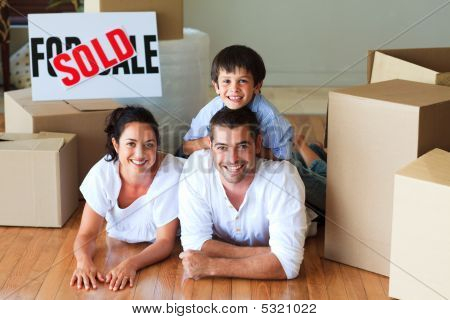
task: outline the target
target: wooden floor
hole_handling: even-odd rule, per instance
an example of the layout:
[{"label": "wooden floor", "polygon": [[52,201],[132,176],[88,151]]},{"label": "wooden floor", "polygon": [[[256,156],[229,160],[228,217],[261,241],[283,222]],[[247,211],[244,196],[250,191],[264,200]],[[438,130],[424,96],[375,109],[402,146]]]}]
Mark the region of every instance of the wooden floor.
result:
[{"label": "wooden floor", "polygon": [[[219,278],[198,280],[184,279],[182,266],[178,256],[181,250],[179,243],[170,258],[158,264],[146,268],[139,272],[136,285],[119,292],[112,292],[102,285],[96,290],[86,291],[70,287],[69,282],[76,264],[72,251],[72,245],[78,229],[83,203],[80,203],[80,208],[62,229],[0,227],[0,299],[234,299],[388,299],[388,278],[321,258],[323,243],[323,228],[319,228],[319,234],[306,240],[304,261],[297,279],[285,281],[263,281]],[[98,250],[94,261],[100,270],[107,271],[123,259],[143,249],[145,244],[131,245],[107,238],[102,232],[97,241]]]},{"label": "wooden floor", "polygon": [[[288,299],[388,299],[388,278],[369,272],[327,260],[321,257],[323,249],[323,228],[319,228],[318,236],[306,239],[305,254],[299,277],[288,281],[262,281],[218,278],[195,281],[183,278],[183,271],[178,255],[181,250],[179,243],[171,257],[160,263],[141,270],[138,274],[137,283],[134,288],[116,292],[109,291],[105,285],[94,291],[78,290],[69,286],[69,281],[76,264],[72,252],[72,247],[79,225],[83,203],[80,203],[80,207],[71,219],[60,229],[5,227],[0,227],[0,299]],[[145,244],[131,245],[108,239],[103,232],[98,239],[98,250],[94,261],[100,270],[107,271],[123,259],[143,249]],[[310,141],[323,141],[325,116],[308,116],[286,115],[297,132],[302,131]],[[0,133],[4,127],[3,114],[0,113]]]}]

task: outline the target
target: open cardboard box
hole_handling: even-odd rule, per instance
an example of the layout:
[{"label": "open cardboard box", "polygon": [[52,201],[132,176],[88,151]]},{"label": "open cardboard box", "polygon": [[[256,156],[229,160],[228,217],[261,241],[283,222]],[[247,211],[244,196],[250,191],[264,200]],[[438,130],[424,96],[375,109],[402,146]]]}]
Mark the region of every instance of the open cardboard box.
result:
[{"label": "open cardboard box", "polygon": [[152,11],[156,12],[158,35],[158,40],[166,40],[183,39],[183,0],[134,0],[130,1],[116,0],[84,0],[84,12],[133,12]]},{"label": "open cardboard box", "polygon": [[42,132],[38,134],[19,134],[15,133],[0,134],[0,200],[1,206],[0,225],[16,226],[61,227],[78,207],[77,140],[74,134]]},{"label": "open cardboard box", "polygon": [[394,178],[395,172],[418,157],[435,148],[450,151],[450,87],[400,80],[392,80],[383,82],[335,90],[329,93],[328,132],[328,158],[325,239],[324,249],[326,258],[384,275],[389,275],[389,265],[393,204]]},{"label": "open cardboard box", "polygon": [[113,100],[108,99],[96,100],[47,101],[40,101],[36,102],[32,101],[31,88],[5,92],[5,131],[9,133],[34,133],[44,131],[73,133],[77,135],[78,141],[78,171],[79,177],[78,182],[80,184],[91,167],[104,156],[105,152],[106,134],[104,133],[105,119],[112,110],[122,106]]},{"label": "open cardboard box", "polygon": [[426,83],[433,84],[450,86],[450,48],[418,48],[416,49],[400,49],[376,50],[370,50],[368,54],[367,71],[367,77],[368,83],[373,83],[396,79],[400,79]]}]

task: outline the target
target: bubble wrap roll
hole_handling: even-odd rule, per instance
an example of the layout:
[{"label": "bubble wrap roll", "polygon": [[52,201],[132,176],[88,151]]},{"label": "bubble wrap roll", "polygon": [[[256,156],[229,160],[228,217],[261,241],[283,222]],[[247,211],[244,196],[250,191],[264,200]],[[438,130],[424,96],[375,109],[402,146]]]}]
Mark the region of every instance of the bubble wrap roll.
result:
[{"label": "bubble wrap roll", "polygon": [[146,107],[152,112],[159,124],[161,137],[161,150],[166,152],[173,153],[181,146],[184,134],[189,128],[192,119],[208,101],[208,97],[210,78],[209,47],[209,35],[196,29],[184,28],[184,39],[159,41],[160,68],[162,81],[163,96],[138,99],[121,99],[121,103],[138,103]]}]

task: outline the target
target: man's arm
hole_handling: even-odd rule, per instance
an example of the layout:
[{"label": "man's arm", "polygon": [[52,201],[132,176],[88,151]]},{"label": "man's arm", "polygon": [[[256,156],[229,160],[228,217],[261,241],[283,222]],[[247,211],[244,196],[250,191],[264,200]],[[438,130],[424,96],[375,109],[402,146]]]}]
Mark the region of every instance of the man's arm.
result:
[{"label": "man's arm", "polygon": [[201,248],[201,252],[205,253],[207,256],[215,258],[245,258],[257,255],[266,254],[271,253],[270,247],[244,247],[234,245],[220,241],[214,240],[206,240]]},{"label": "man's arm", "polygon": [[244,258],[215,258],[209,257],[203,252],[189,250],[180,254],[186,275],[190,278],[197,279],[205,277],[230,277],[252,279],[287,279],[286,275],[280,262],[274,254],[270,253],[255,255]]},{"label": "man's arm", "polygon": [[202,138],[186,141],[183,142],[183,153],[187,155],[189,155],[198,150],[205,149],[209,149],[210,147],[210,140],[208,136]]}]

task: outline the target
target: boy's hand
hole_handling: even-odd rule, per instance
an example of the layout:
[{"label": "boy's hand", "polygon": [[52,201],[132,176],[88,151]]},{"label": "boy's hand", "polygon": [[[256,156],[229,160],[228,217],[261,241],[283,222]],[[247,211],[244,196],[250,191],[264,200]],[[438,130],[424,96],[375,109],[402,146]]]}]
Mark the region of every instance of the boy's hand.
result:
[{"label": "boy's hand", "polygon": [[198,150],[205,149],[210,149],[210,138],[208,136],[201,138],[183,142],[183,153],[187,155],[189,155]]}]

